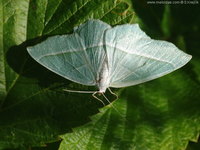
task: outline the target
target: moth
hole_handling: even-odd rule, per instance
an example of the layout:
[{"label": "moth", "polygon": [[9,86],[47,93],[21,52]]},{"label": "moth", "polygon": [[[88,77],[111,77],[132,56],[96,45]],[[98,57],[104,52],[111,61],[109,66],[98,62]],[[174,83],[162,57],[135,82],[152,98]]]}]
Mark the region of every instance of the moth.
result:
[{"label": "moth", "polygon": [[28,52],[32,58],[36,60],[37,62],[53,72],[67,79],[77,83],[89,86],[95,86],[99,89],[94,94],[98,93],[103,94],[108,87],[119,88],[136,85],[145,82],[158,78],[178,69],[188,63],[192,57],[179,49],[173,44],[167,41],[155,40],[146,35],[140,28],[138,24],[125,24],[112,27],[108,24],[100,20],[96,20],[89,20],[85,23],[75,27],[72,34],[62,35],[58,35],[51,37],[44,41],[34,46],[27,48]]}]

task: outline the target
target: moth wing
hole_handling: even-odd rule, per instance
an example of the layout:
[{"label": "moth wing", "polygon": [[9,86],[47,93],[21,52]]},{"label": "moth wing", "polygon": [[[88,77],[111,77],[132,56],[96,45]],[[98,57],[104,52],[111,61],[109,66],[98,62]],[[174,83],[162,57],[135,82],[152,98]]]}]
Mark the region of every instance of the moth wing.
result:
[{"label": "moth wing", "polygon": [[110,27],[110,26],[100,21],[96,20],[91,20],[83,24],[76,28],[74,28],[74,33],[70,35],[53,36],[49,38],[43,42],[32,47],[27,48],[28,52],[34,60],[35,60],[39,63],[48,69],[61,76],[72,81],[82,84],[87,85],[95,85],[98,74],[99,67],[101,67],[101,63],[105,56],[105,51],[102,44],[103,42],[103,34],[106,29]]},{"label": "moth wing", "polygon": [[108,58],[110,73],[110,87],[123,87],[135,85],[141,83],[152,80],[167,74],[181,67],[187,63],[191,59],[191,55],[189,55],[178,49],[174,44],[167,42],[158,40],[154,40],[149,37],[140,29],[138,25],[131,25],[128,24],[124,25],[120,25],[106,31],[105,36],[106,46],[106,50]]}]

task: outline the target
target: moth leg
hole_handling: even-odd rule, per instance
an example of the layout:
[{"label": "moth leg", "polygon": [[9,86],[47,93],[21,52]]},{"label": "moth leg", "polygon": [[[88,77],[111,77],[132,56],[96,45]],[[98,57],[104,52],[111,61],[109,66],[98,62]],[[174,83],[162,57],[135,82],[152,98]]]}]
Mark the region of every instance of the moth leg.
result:
[{"label": "moth leg", "polygon": [[113,92],[112,91],[110,88],[108,88],[109,92],[117,98],[113,99],[116,100],[119,98],[118,95]]},{"label": "moth leg", "polygon": [[97,92],[97,91],[93,93],[92,96],[99,101],[105,106],[105,103],[95,95]]},{"label": "moth leg", "polygon": [[[109,100],[102,92],[103,97],[107,100],[110,105],[121,117],[126,117],[121,113],[120,112]],[[115,93],[112,95],[116,95]],[[118,97],[119,96],[117,96],[117,97]]]}]

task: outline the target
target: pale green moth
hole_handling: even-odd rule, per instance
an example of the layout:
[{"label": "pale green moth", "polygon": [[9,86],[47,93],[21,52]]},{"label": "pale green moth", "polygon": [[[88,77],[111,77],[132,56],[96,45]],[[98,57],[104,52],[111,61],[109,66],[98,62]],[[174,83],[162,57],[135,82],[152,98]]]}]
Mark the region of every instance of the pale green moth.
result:
[{"label": "pale green moth", "polygon": [[64,35],[59,35],[48,38],[47,40],[32,47],[28,47],[28,52],[31,56],[34,59],[39,63],[55,73],[67,79],[80,84],[91,86],[98,86],[98,91],[94,92],[103,94],[107,88],[111,87],[118,88],[130,86],[142,83],[147,81],[152,80],[167,74],[185,65],[193,57],[185,53],[177,48],[174,44],[164,41],[152,39],[148,36],[140,29],[138,24],[130,24],[118,25],[112,28],[111,26],[106,23],[99,20],[90,20],[79,26],[74,28],[74,32],[72,34]]}]

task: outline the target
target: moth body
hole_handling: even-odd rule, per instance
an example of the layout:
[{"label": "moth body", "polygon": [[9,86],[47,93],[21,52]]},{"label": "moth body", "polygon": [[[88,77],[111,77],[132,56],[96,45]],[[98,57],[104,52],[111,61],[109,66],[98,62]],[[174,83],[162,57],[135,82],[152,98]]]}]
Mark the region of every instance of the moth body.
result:
[{"label": "moth body", "polygon": [[105,93],[106,90],[109,86],[110,80],[109,75],[108,62],[105,60],[99,73],[99,79],[97,81],[97,86],[99,90],[98,93],[102,94],[100,93]]}]

